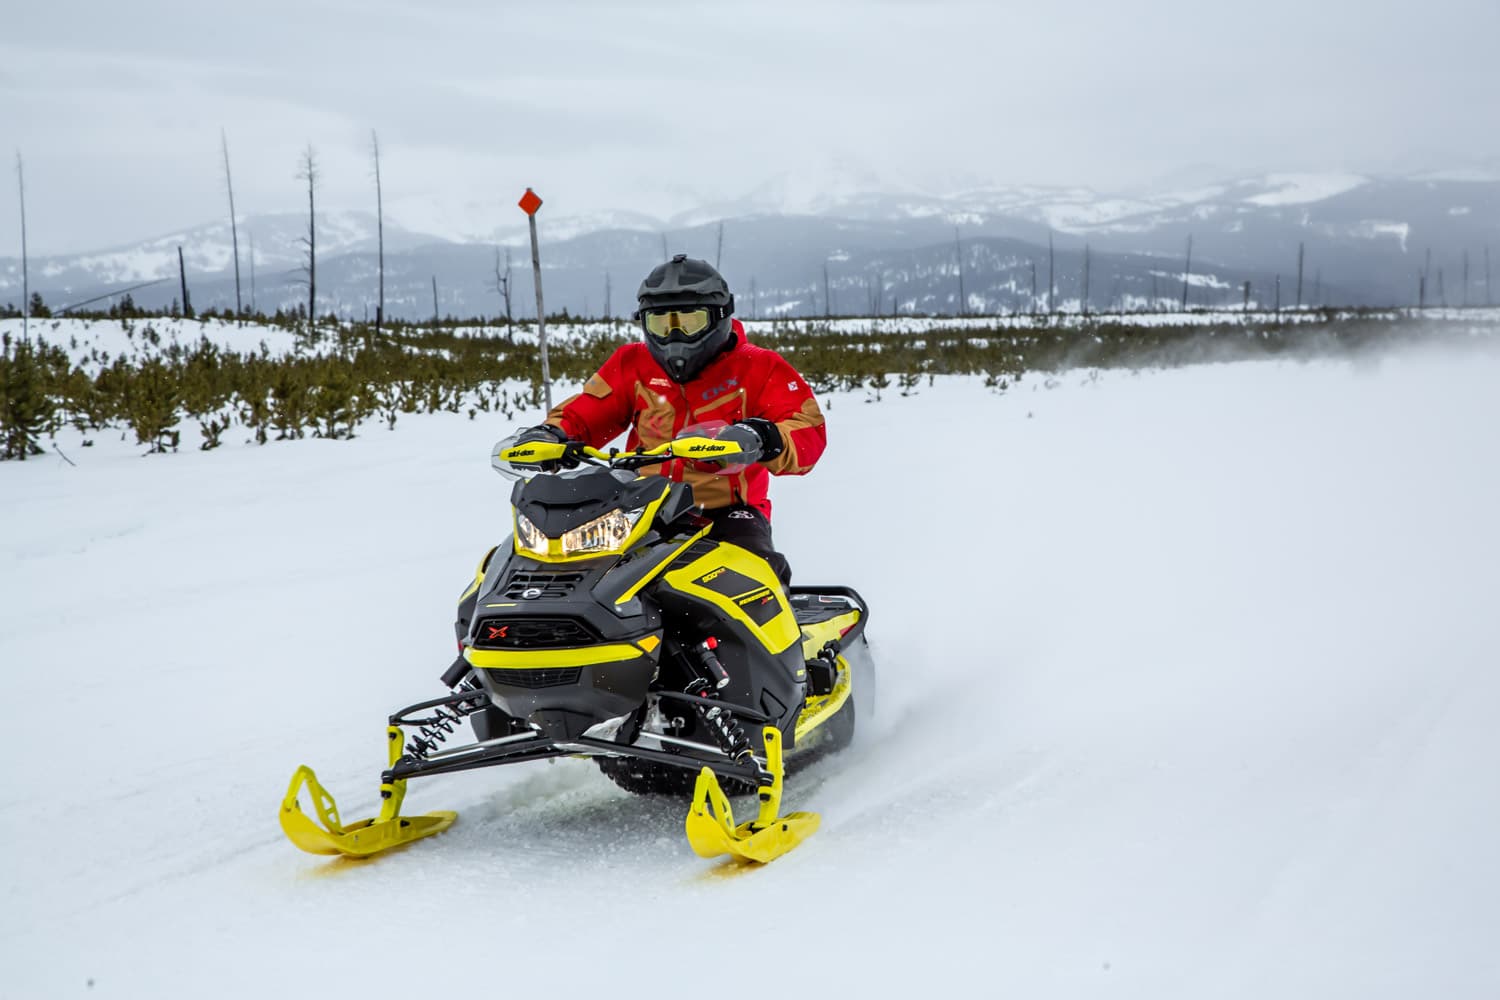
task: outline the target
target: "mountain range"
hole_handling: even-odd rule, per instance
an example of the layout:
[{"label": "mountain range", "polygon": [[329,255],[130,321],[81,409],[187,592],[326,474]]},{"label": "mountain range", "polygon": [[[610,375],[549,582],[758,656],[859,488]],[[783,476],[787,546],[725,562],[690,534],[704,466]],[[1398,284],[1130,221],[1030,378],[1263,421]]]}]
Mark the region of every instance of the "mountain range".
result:
[{"label": "mountain range", "polygon": [[[1329,305],[1480,304],[1493,300],[1490,255],[1500,253],[1500,169],[1387,178],[1348,174],[1275,174],[1184,189],[1121,196],[1063,187],[977,187],[943,195],[867,188],[858,181],[808,190],[780,177],[734,200],[710,203],[665,220],[631,212],[539,219],[547,311],[591,316],[628,314],[639,278],[669,253],[684,252],[718,262],[736,290],[740,314],[758,317],[885,313],[985,313],[1083,307],[1097,310],[1181,307],[1185,289],[1189,306],[1235,306],[1248,295],[1255,305]],[[506,314],[497,279],[509,273],[512,315],[522,319],[536,312],[524,223],[465,237],[422,232],[387,218],[384,226],[387,312],[404,318]],[[181,247],[192,304],[198,309],[234,307],[233,245],[227,219],[125,246],[30,260],[30,287],[55,308],[98,299],[97,308],[128,287],[138,305],[165,306],[180,297],[176,254]],[[328,211],[317,214],[319,310],[356,318],[373,314],[376,295],[376,220],[372,212]],[[290,213],[239,218],[241,300],[266,311],[305,304],[304,216]],[[0,257],[0,303],[20,304],[20,260]]]}]

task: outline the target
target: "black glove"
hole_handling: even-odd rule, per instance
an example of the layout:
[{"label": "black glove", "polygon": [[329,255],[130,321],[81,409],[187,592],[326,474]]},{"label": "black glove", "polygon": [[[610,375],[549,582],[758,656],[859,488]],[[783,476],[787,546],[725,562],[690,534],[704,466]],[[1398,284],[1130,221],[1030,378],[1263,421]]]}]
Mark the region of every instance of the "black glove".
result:
[{"label": "black glove", "polygon": [[568,469],[575,468],[580,464],[582,444],[570,441],[565,431],[553,425],[544,424],[525,429],[519,433],[514,443],[517,445],[531,443],[543,443],[550,444],[561,443],[570,445],[561,459],[555,462],[538,463],[541,468],[549,470],[556,467]]},{"label": "black glove", "polygon": [[733,441],[739,445],[743,454],[729,461],[749,463],[772,461],[783,452],[784,447],[779,428],[769,420],[751,417],[735,423],[720,431],[716,439],[722,441]]}]

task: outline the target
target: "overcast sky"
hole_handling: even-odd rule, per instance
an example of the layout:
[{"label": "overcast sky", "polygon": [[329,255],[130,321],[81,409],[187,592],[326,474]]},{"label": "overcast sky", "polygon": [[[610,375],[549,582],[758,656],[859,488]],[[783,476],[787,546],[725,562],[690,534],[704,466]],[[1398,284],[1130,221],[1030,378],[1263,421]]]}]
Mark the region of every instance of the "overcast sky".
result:
[{"label": "overcast sky", "polygon": [[[1500,160],[1500,0],[1256,0],[1252,3],[1173,0],[1033,0],[1029,2],[568,2],[564,0],[394,0],[213,2],[17,0],[0,32],[0,135],[25,156],[31,252],[86,250],[169,232],[225,214],[219,134],[227,132],[240,214],[299,210],[298,151],[311,143],[323,166],[322,205],[373,209],[368,133],[379,130],[388,214],[409,225],[452,231],[510,221],[524,186],[535,186],[559,215],[623,207],[663,215],[745,192],[779,173],[814,188],[836,170],[934,190],[968,182],[1088,185],[1109,191],[1274,170],[1341,170],[1388,173]],[[0,200],[0,256],[19,253],[17,198],[11,182]]]}]

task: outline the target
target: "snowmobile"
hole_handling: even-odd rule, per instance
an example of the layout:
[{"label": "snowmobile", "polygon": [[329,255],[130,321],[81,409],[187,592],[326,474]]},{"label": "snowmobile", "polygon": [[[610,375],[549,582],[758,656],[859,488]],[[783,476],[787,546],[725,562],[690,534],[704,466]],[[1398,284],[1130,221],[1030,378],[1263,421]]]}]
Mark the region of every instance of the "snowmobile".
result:
[{"label": "snowmobile", "polygon": [[[603,773],[631,793],[691,796],[685,832],[697,855],[767,863],[796,847],[819,828],[817,813],[780,811],[787,771],[848,744],[873,710],[876,674],[864,634],[869,607],[853,589],[837,586],[784,586],[766,560],[732,544],[712,540],[688,485],[651,472],[673,458],[732,473],[738,444],[715,438],[716,427],[698,426],[655,448],[603,451],[574,442],[518,443],[516,434],[494,446],[490,464],[514,483],[511,537],[485,554],[460,602],[456,630],[460,655],[441,677],[449,693],[404,708],[389,717],[379,815],[347,825],[310,767],[297,768],[280,811],[281,828],[298,848],[317,854],[369,857],[441,832],[454,823],[456,813],[400,814],[406,783],[413,778],[561,757],[592,758]],[[756,817],[736,825],[729,795],[755,795]],[[468,723],[474,739],[460,746],[445,745]],[[306,789],[312,814],[300,803]]]}]

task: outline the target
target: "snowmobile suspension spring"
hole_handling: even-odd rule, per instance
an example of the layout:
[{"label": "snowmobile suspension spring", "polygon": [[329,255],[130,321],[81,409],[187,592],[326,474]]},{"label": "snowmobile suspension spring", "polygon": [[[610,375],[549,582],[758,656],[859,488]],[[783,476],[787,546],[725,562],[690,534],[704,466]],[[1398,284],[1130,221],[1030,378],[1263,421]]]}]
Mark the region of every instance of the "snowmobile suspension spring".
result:
[{"label": "snowmobile suspension spring", "polygon": [[425,720],[418,732],[407,745],[407,752],[418,757],[424,757],[439,746],[454,732],[461,721],[461,716],[444,711],[440,706],[429,719]]},{"label": "snowmobile suspension spring", "polygon": [[459,727],[463,718],[483,707],[483,702],[477,698],[469,701],[457,701],[452,704],[453,711],[447,711],[441,706],[435,707],[432,716],[414,722],[420,726],[418,732],[407,745],[407,753],[423,759],[449,737]]},{"label": "snowmobile suspension spring", "polygon": [[[723,751],[738,763],[758,767],[747,735],[732,712],[721,706],[707,706],[696,702],[694,709]],[[703,698],[714,698],[714,693],[708,681],[701,678],[689,685],[685,693]]]}]

